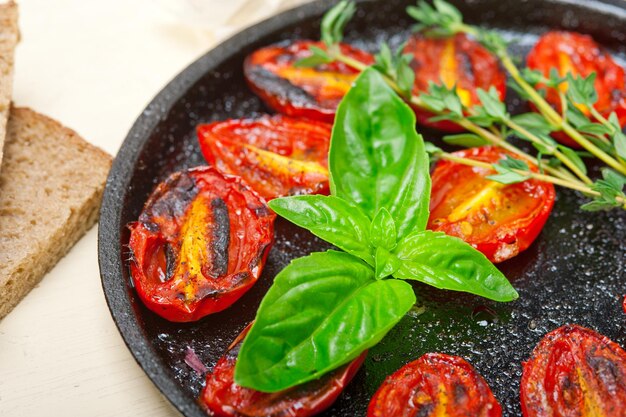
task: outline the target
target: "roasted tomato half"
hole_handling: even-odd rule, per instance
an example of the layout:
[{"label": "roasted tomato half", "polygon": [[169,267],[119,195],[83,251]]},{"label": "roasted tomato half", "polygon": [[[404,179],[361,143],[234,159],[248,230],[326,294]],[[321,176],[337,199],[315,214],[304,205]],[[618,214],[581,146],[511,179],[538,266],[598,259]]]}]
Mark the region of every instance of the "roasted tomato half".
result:
[{"label": "roasted tomato half", "polygon": [[401,368],[385,380],[373,397],[368,408],[367,417],[475,417],[500,417],[502,413],[501,407],[484,380],[467,361],[459,357],[438,353],[428,353]]},{"label": "roasted tomato half", "polygon": [[[429,83],[442,84],[450,88],[456,85],[457,91],[462,103],[467,107],[480,103],[476,92],[478,88],[488,91],[492,86],[498,91],[500,98],[504,100],[506,89],[506,77],[499,65],[497,58],[477,42],[462,34],[446,38],[429,38],[419,34],[414,34],[408,41],[404,50],[404,54],[411,54],[413,58],[410,65],[415,72],[415,79],[414,94],[428,91]],[[464,130],[459,125],[449,121],[432,122],[428,120],[435,115],[416,107],[416,115],[418,123],[449,132],[456,132]]]},{"label": "roasted tomato half", "polygon": [[589,329],[574,325],[566,325],[548,333],[536,347],[530,360],[523,365],[523,373],[521,383],[521,403],[523,415],[529,417],[626,417],[626,352],[618,345],[607,338]]},{"label": "roasted tomato half", "polygon": [[[338,104],[357,77],[359,72],[342,63],[323,64],[313,68],[298,67],[294,65],[300,59],[311,56],[309,48],[312,45],[322,49],[326,48],[323,43],[305,40],[286,43],[280,43],[260,49],[248,56],[244,64],[244,74],[252,90],[258,95],[272,108],[281,113],[291,116],[309,118],[332,123]],[[346,44],[341,44],[340,48],[342,53],[367,65],[372,64],[374,60],[370,54]]]},{"label": "roasted tomato half", "polygon": [[[505,185],[485,179],[495,171],[465,165],[441,159],[436,165],[432,175],[432,190],[428,228],[461,238],[481,252],[493,262],[501,262],[514,256],[529,247],[540,232],[546,221],[554,204],[555,192],[552,184],[532,179],[521,183]],[[453,155],[493,164],[510,154],[501,148],[488,146],[472,148],[453,153]],[[528,162],[531,169],[536,170],[532,163]]]},{"label": "roasted tomato half", "polygon": [[[552,31],[541,36],[527,57],[527,66],[532,69],[538,70],[547,76],[552,68],[557,69],[560,76],[564,76],[568,73],[578,76],[588,77],[591,73],[596,72],[595,87],[598,94],[598,100],[594,106],[597,111],[606,117],[615,111],[623,128],[626,123],[626,93],[624,69],[613,60],[609,53],[603,50],[590,36],[572,32]],[[560,109],[561,105],[559,94],[555,89],[549,88],[546,93],[546,99],[553,107]],[[554,138],[568,145],[578,147],[577,143],[563,133],[557,133]],[[589,110],[581,106],[580,110],[589,116]],[[560,86],[564,93],[567,89],[566,82]],[[539,88],[546,88],[540,84]]]},{"label": "roasted tomato half", "polygon": [[217,417],[306,417],[315,415],[329,407],[338,397],[357,372],[366,357],[366,352],[350,363],[316,380],[276,393],[265,393],[242,387],[234,383],[234,370],[237,357],[241,344],[251,325],[250,323],[231,345],[226,353],[217,363],[212,373],[208,374],[205,387],[200,395],[200,402],[211,414]]},{"label": "roasted tomato half", "polygon": [[273,239],[273,225],[275,214],[269,210],[264,200],[246,186],[236,177],[223,175],[214,168],[201,167],[174,173],[156,188],[146,203],[138,221],[129,225],[131,233],[129,244],[132,255],[130,266],[133,283],[141,300],[150,310],[171,321],[184,322],[197,320],[207,315],[227,308],[245,293],[256,281],[261,273]]},{"label": "roasted tomato half", "polygon": [[216,166],[220,171],[240,176],[256,191],[267,200],[287,195],[320,193],[328,195],[328,151],[332,125],[325,123],[277,115],[272,117],[266,116],[255,119],[228,120],[198,126],[197,131],[202,152],[209,164]]}]

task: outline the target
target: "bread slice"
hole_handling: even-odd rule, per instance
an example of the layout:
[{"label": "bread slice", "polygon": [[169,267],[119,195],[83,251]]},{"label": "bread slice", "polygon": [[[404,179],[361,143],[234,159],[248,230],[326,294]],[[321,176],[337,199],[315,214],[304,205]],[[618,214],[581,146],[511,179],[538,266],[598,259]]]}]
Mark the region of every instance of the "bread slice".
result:
[{"label": "bread slice", "polygon": [[74,132],[51,119],[26,108],[11,108],[8,125],[3,167],[0,173],[0,319],[9,313],[12,309],[66,253],[69,249],[96,221],[101,198],[112,158],[103,151],[85,141]]},{"label": "bread slice", "polygon": [[0,164],[2,163],[3,155],[3,145],[5,141],[6,128],[12,96],[13,76],[14,50],[19,38],[17,22],[18,18],[18,7],[12,0],[7,3],[0,4]]}]

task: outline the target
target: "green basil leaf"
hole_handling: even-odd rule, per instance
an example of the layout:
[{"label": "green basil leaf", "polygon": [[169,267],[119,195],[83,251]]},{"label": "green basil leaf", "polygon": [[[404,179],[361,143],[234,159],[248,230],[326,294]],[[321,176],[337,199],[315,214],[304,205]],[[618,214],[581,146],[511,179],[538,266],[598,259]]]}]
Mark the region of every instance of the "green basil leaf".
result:
[{"label": "green basil leaf", "polygon": [[416,301],[411,285],[397,280],[375,280],[372,268],[349,254],[331,251],[296,259],[277,275],[272,286],[261,303],[255,321],[241,347],[235,370],[235,380],[237,384],[265,392],[275,392],[316,379],[328,372],[354,359],[365,350],[373,346],[408,312]]},{"label": "green basil leaf", "polygon": [[387,277],[393,274],[400,266],[400,261],[395,255],[391,253],[386,249],[382,247],[377,247],[375,255],[375,279],[382,279]]},{"label": "green basil leaf", "polygon": [[395,278],[417,280],[438,288],[443,289],[467,292],[502,302],[511,301],[518,298],[518,294],[503,274],[481,253],[459,238],[453,237],[440,232],[422,231],[410,235],[400,242],[394,252],[400,261],[400,266],[394,274]]},{"label": "green basil leaf", "polygon": [[388,250],[392,250],[396,245],[396,238],[397,240],[395,222],[386,208],[382,207],[375,216],[370,226],[370,242],[373,247],[382,247]]},{"label": "green basil leaf", "polygon": [[277,214],[293,223],[310,231],[315,235],[325,240],[343,250],[362,259],[374,267],[374,250],[370,247],[369,238],[370,220],[358,207],[344,200],[333,196],[311,195],[303,195],[272,199],[268,204]]},{"label": "green basil leaf", "polygon": [[414,230],[423,230],[427,223],[429,212],[430,187],[429,164],[422,137],[415,131],[415,116],[412,110],[387,84],[378,71],[369,68],[362,72],[339,105],[333,129],[329,157],[330,180],[331,194],[358,205],[371,219],[383,207],[387,209],[395,221],[399,238],[407,235]]}]

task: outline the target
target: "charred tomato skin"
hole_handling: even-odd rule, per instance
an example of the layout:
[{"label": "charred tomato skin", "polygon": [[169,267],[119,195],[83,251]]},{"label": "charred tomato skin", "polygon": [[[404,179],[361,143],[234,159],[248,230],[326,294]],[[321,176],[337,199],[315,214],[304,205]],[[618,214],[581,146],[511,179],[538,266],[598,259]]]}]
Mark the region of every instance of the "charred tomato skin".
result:
[{"label": "charred tomato skin", "polygon": [[626,352],[616,343],[592,330],[576,325],[565,325],[547,334],[534,349],[531,359],[524,363],[520,391],[523,417],[622,417],[626,415]]},{"label": "charred tomato skin", "polygon": [[481,417],[500,417],[502,413],[501,406],[484,380],[468,362],[459,357],[438,353],[428,353],[401,368],[385,380],[373,397],[368,408],[367,417],[435,417],[439,416],[456,417],[476,416]]},{"label": "charred tomato skin", "polygon": [[306,417],[313,416],[330,407],[356,374],[365,359],[367,352],[363,353],[355,360],[327,374],[319,379],[276,393],[265,393],[242,387],[234,383],[234,370],[239,350],[245,336],[251,327],[252,322],[241,332],[215,366],[212,372],[207,375],[206,383],[201,393],[199,400],[202,407],[211,415],[218,417]]},{"label": "charred tomato skin", "polygon": [[223,172],[239,176],[252,188],[267,200],[283,196],[305,194],[329,194],[328,171],[328,152],[332,125],[311,120],[293,118],[281,115],[270,116],[266,115],[253,119],[234,119],[199,125],[197,131],[201,150],[207,162]]},{"label": "charred tomato skin", "polygon": [[[516,184],[504,185],[485,179],[495,171],[468,166],[445,160],[439,160],[431,174],[432,188],[428,229],[441,232],[461,238],[481,252],[492,262],[501,262],[515,256],[529,247],[541,231],[548,218],[554,204],[555,190],[552,184],[532,179]],[[452,155],[489,163],[496,163],[507,155],[518,158],[502,148],[487,146],[457,151]],[[532,170],[537,171],[536,167],[527,161]]]},{"label": "charred tomato skin", "polygon": [[[565,76],[569,71],[578,76],[588,77],[592,72],[596,72],[595,88],[598,94],[598,100],[593,107],[606,118],[612,111],[616,112],[622,129],[626,124],[626,97],[625,70],[615,62],[609,53],[604,50],[595,42],[591,36],[573,32],[559,31],[551,31],[542,35],[527,56],[527,66],[532,69],[540,71],[547,76],[552,68],[557,69],[560,76]],[[546,99],[555,109],[560,109],[561,105],[558,90],[539,85],[538,88],[546,88]],[[575,141],[562,132],[557,132],[552,135],[561,142],[569,146],[580,147]],[[588,114],[588,110],[581,109]],[[564,92],[567,88],[563,86]]]},{"label": "charred tomato skin", "polygon": [[[311,56],[310,46],[326,49],[325,43],[308,40],[296,40],[272,45],[259,49],[247,57],[244,63],[244,75],[251,89],[270,107],[278,112],[289,116],[313,119],[329,123],[333,122],[337,106],[356,78],[359,72],[344,64],[337,62],[320,65],[314,68],[296,68],[295,63],[300,59]],[[342,42],[339,47],[343,54],[368,65],[374,63],[374,58],[368,53]]]},{"label": "charred tomato skin", "polygon": [[[411,36],[404,49],[404,54],[410,54],[413,58],[410,64],[415,73],[414,95],[428,91],[429,83],[443,84],[450,88],[456,85],[461,100],[467,108],[480,103],[477,93],[478,88],[488,91],[492,86],[496,89],[501,100],[504,100],[506,92],[506,76],[500,66],[497,58],[477,42],[469,38],[464,34],[459,34],[446,38],[437,38],[427,37],[419,33]],[[450,121],[429,121],[435,114],[419,108],[414,108],[419,124],[447,132],[459,132],[465,129]]]},{"label": "charred tomato skin", "polygon": [[273,224],[275,215],[267,206],[264,200],[236,177],[223,175],[212,167],[198,167],[172,174],[153,191],[136,222],[129,224],[130,233],[129,246],[131,254],[130,270],[133,284],[139,297],[148,308],[165,319],[176,322],[195,321],[209,314],[223,310],[231,305],[253,286],[260,275],[273,240]]}]

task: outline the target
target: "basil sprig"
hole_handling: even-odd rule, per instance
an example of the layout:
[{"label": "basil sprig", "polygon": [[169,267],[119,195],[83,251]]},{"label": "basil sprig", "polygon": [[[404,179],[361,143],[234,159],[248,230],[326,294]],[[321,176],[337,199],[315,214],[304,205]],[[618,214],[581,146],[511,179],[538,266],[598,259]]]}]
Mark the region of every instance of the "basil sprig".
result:
[{"label": "basil sprig", "polygon": [[365,350],[375,345],[414,305],[415,297],[412,286],[402,280],[417,280],[438,288],[468,292],[499,301],[511,301],[519,296],[504,276],[479,252],[458,238],[424,230],[428,221],[430,192],[429,161],[422,138],[415,130],[415,114],[386,83],[378,71],[370,68],[362,72],[339,106],[332,134],[329,159],[331,196],[297,196],[274,199],[269,204],[275,212],[343,250],[317,253],[293,261],[278,274],[260,306],[255,321],[240,350],[235,370],[235,380],[238,385],[266,392],[277,392],[314,379],[354,359]]}]

